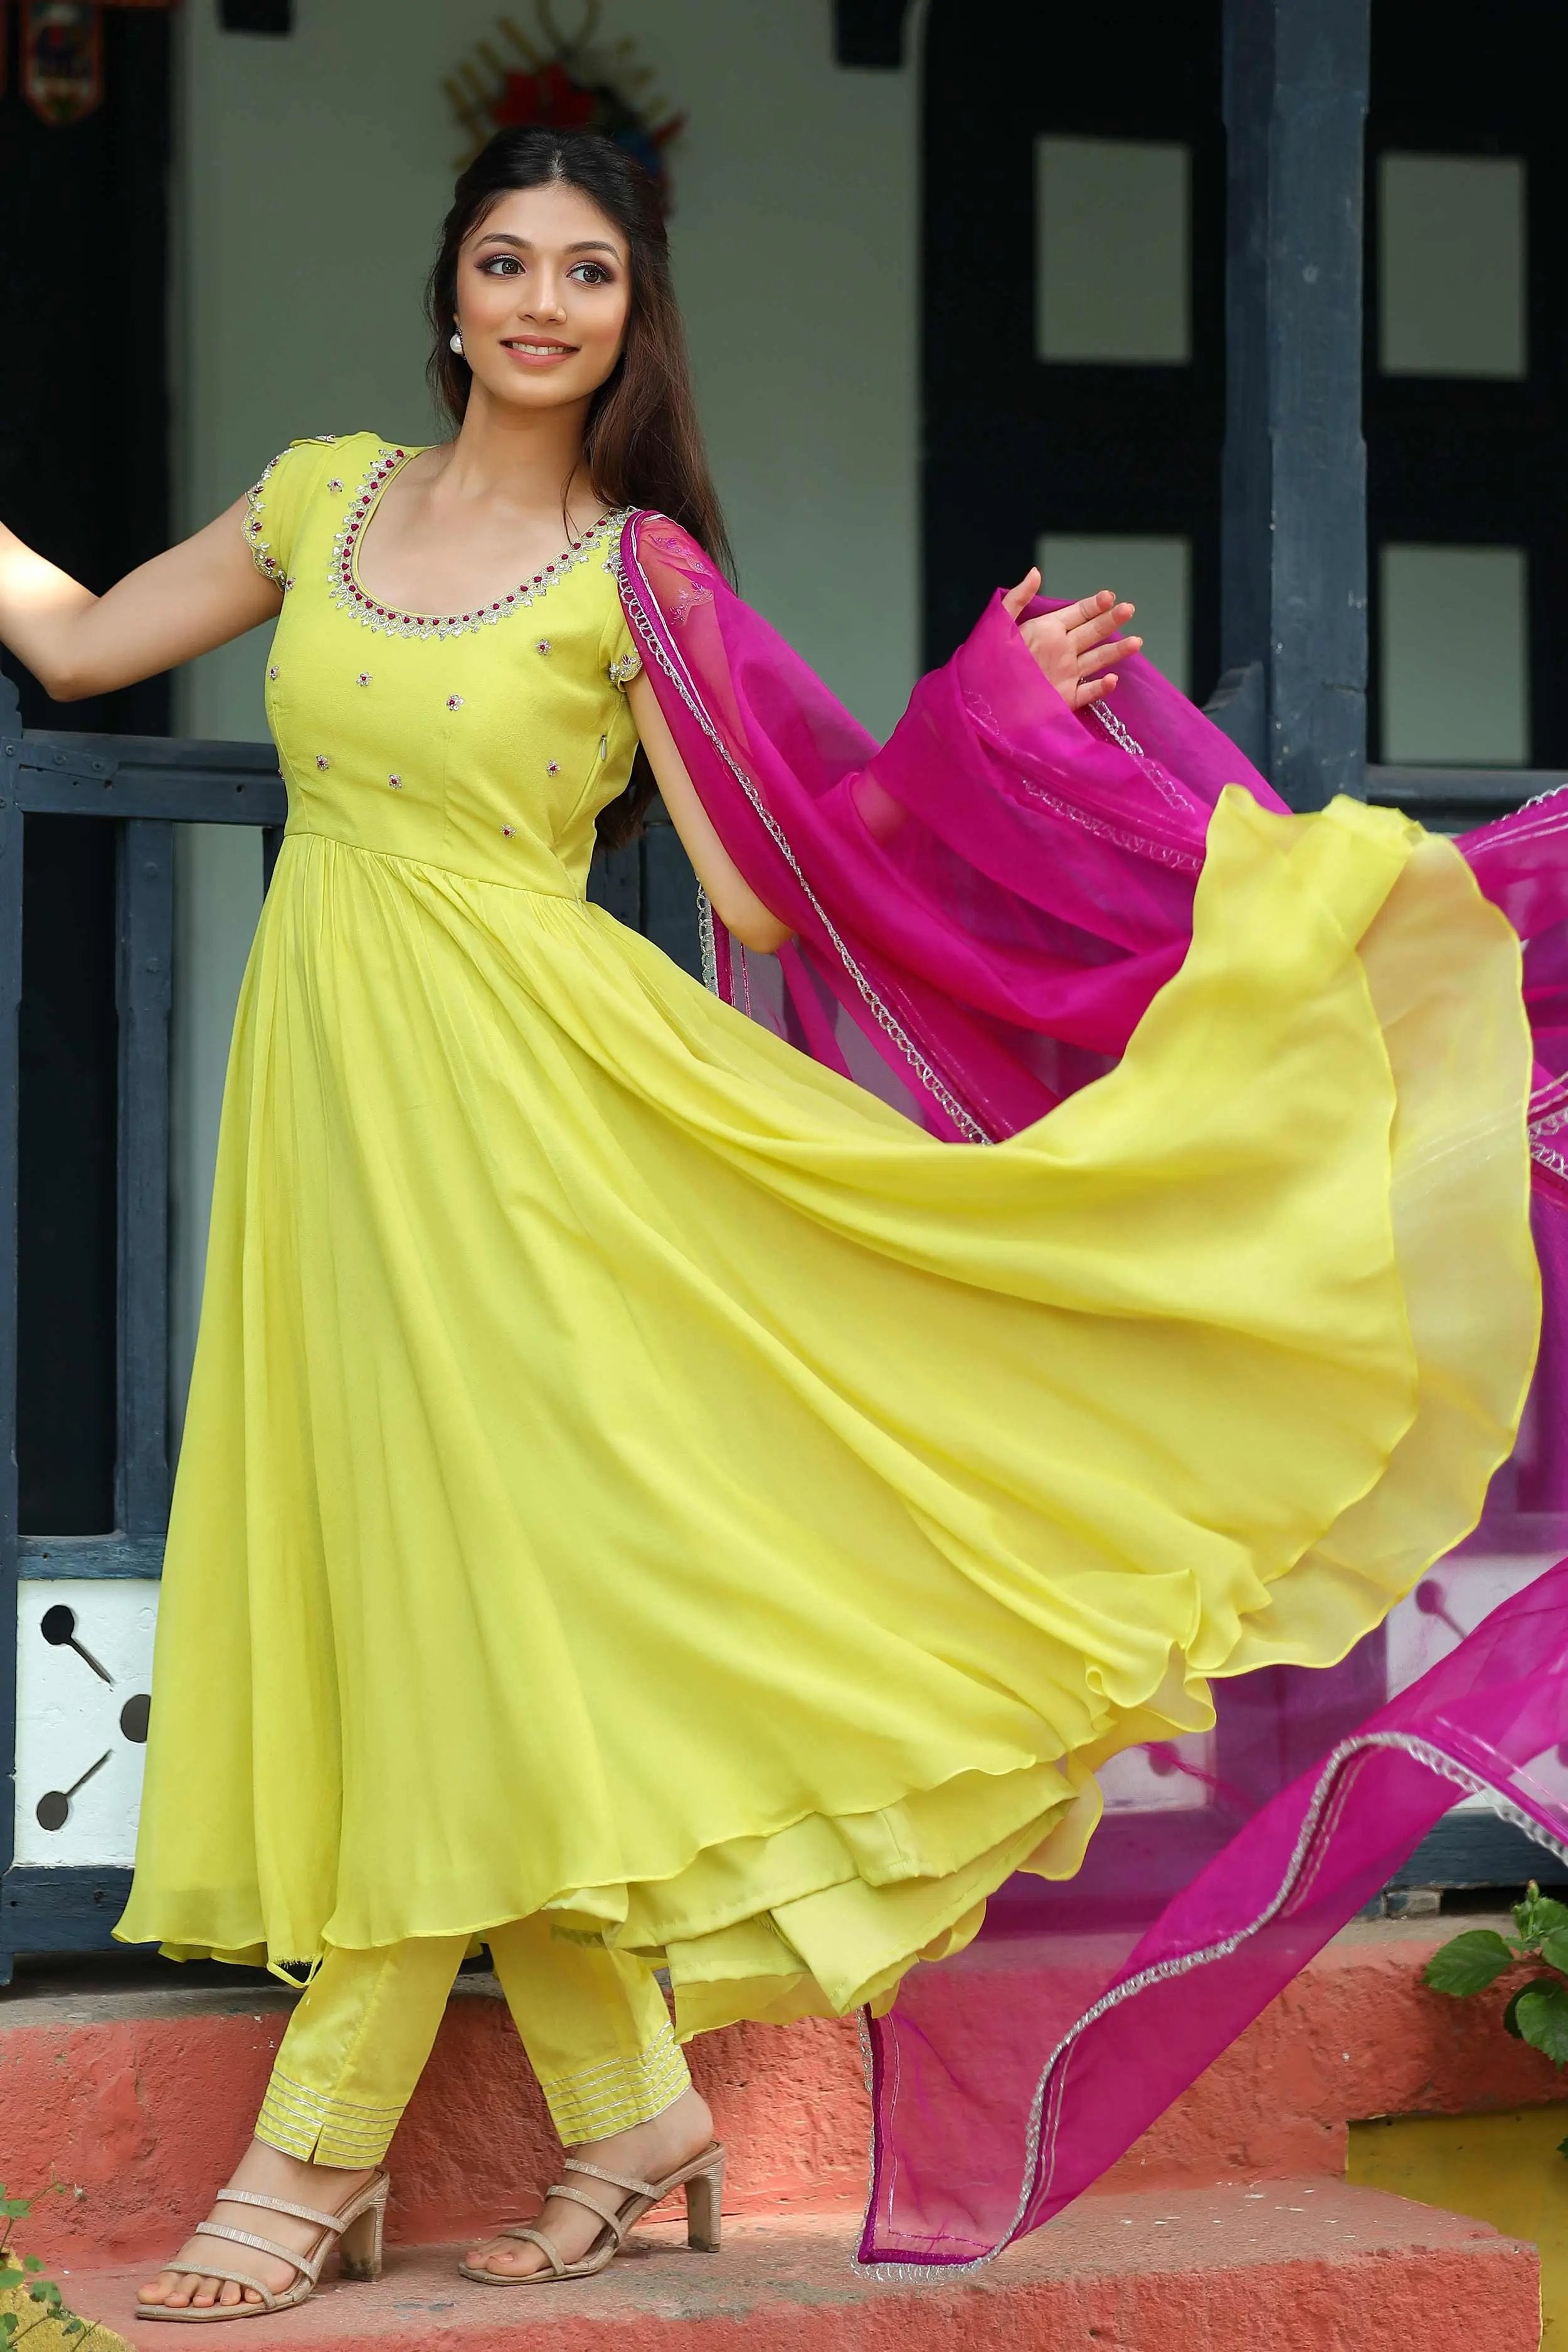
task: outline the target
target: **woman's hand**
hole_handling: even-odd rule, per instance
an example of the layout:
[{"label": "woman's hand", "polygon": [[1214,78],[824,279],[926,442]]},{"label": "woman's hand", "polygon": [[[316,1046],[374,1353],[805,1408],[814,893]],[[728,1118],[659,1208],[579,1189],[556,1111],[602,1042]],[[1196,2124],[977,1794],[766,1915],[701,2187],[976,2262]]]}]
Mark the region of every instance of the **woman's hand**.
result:
[{"label": "woman's hand", "polygon": [[1039,667],[1070,709],[1084,709],[1110,694],[1119,681],[1110,665],[1142,649],[1142,638],[1118,635],[1135,614],[1133,604],[1118,602],[1113,593],[1106,589],[1051,614],[1024,621],[1019,616],[1040,590],[1041,575],[1034,567],[1003,599],[1005,609],[1018,623],[1022,637]]}]

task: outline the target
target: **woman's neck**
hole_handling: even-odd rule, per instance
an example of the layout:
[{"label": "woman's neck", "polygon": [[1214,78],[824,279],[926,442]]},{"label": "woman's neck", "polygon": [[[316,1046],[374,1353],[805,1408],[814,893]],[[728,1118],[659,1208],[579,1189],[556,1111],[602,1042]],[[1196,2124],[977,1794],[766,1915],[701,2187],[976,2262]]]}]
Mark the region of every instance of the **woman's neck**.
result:
[{"label": "woman's neck", "polygon": [[584,470],[584,435],[587,413],[586,401],[540,411],[518,411],[495,401],[476,382],[459,433],[447,449],[430,454],[440,465],[428,478],[432,488],[438,480],[444,501],[511,510],[521,518],[561,513],[564,489],[566,504],[596,510],[600,504]]}]

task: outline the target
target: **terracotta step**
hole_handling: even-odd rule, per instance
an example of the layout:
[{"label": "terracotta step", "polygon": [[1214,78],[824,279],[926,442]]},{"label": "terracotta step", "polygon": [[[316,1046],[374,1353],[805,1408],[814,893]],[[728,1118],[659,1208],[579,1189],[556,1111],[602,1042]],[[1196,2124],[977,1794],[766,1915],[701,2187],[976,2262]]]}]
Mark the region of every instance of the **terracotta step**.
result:
[{"label": "terracotta step", "polygon": [[[473,2286],[455,2274],[455,2247],[395,2252],[380,2285],[331,2285],[301,2311],[246,2324],[246,2352],[319,2347],[331,2352],[1056,2352],[1092,2342],[1116,2352],[1536,2352],[1540,2326],[1535,2251],[1477,2223],[1384,2194],[1321,2180],[1087,2200],[972,2276],[882,2280],[851,2269],[851,2229],[807,2220],[737,2222],[717,2258],[688,2252],[678,2231],[659,2230],[602,2278],[542,2290]],[[149,2352],[168,2352],[167,2326],[134,2320],[135,2272],[73,2273],[61,2281],[71,2305]]]},{"label": "terracotta step", "polygon": [[[183,2239],[245,2146],[290,2000],[281,1988],[214,1969],[201,1977],[137,1960],[114,1990],[100,1963],[66,1977],[24,1974],[0,2000],[0,2179],[35,2200],[26,2243],[47,2260],[143,2259]],[[1347,2123],[1356,2117],[1544,2104],[1562,2093],[1549,2063],[1500,2033],[1492,2003],[1448,2001],[1420,1986],[1421,1967],[1454,1921],[1360,1923],[1336,1940],[1106,2177],[1099,2194],[1344,2172]],[[393,2236],[402,2243],[455,2239],[518,2209],[520,2196],[542,2186],[556,2158],[553,2138],[492,1979],[465,1975],[394,2150]],[[741,2029],[702,2039],[692,2061],[731,2153],[730,2195],[740,2214],[859,2210],[866,2177],[867,2111],[854,2026],[849,2023]],[[1008,1999],[1011,1966],[996,1966],[997,1999]]]}]

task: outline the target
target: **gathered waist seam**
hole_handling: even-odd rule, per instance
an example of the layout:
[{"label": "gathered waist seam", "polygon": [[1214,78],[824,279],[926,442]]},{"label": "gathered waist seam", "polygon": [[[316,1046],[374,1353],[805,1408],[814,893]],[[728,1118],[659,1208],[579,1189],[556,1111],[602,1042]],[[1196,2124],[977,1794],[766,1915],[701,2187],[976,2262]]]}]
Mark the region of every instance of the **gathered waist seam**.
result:
[{"label": "gathered waist seam", "polygon": [[441,873],[489,888],[492,887],[541,898],[567,906],[587,908],[591,903],[584,894],[552,890],[451,866],[438,860],[378,848],[335,835],[317,827],[290,823],[285,829],[283,840],[313,839],[327,842],[352,853],[400,866]]}]

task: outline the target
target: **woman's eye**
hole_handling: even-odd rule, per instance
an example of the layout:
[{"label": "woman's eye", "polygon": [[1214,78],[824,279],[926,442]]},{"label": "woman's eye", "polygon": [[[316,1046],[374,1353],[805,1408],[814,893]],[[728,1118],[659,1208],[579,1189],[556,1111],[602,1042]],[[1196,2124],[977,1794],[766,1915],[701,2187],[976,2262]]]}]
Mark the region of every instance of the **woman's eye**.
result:
[{"label": "woman's eye", "polygon": [[498,254],[487,257],[479,265],[481,271],[486,274],[521,274],[521,265],[515,256]]},{"label": "woman's eye", "polygon": [[611,283],[610,273],[600,264],[586,262],[577,266],[572,274],[581,278],[585,284],[599,285]]}]

